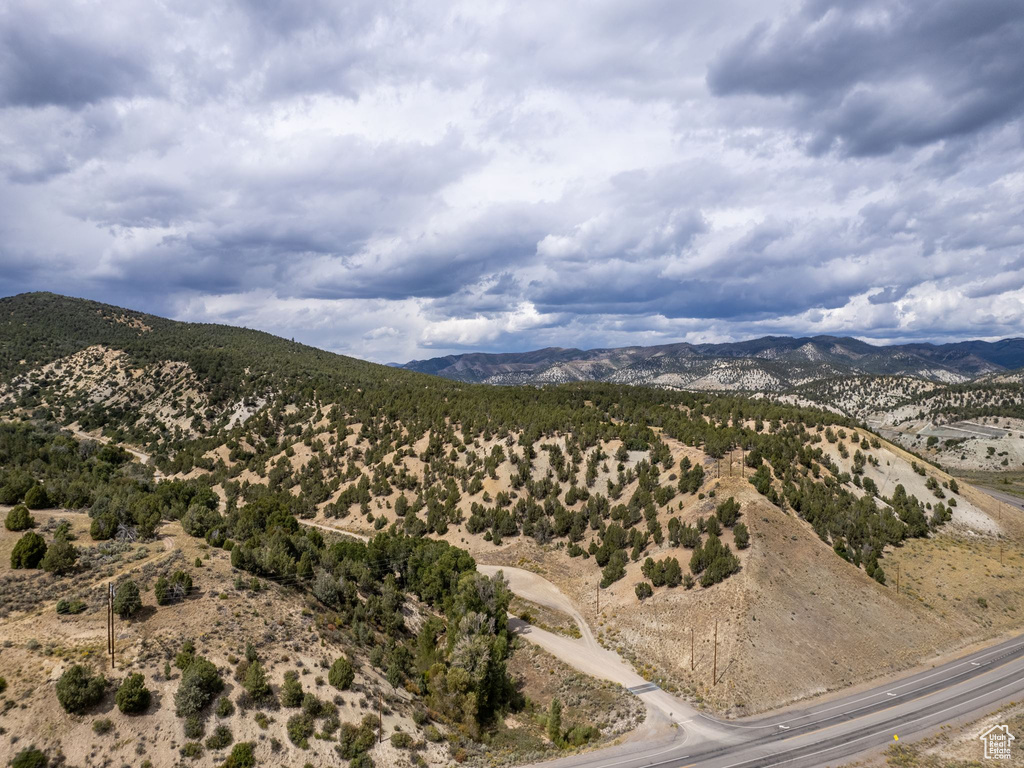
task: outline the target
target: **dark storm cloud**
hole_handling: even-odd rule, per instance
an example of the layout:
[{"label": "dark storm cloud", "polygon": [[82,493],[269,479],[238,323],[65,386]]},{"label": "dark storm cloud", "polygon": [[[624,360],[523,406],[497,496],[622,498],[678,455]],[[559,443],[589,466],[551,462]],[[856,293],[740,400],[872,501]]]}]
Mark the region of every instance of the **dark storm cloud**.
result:
[{"label": "dark storm cloud", "polygon": [[926,4],[900,0],[877,0],[855,3],[810,0],[794,15],[774,23],[761,23],[716,58],[709,67],[708,84],[717,95],[752,94],[793,99],[793,121],[810,136],[809,149],[814,153],[836,148],[849,155],[864,156],[886,154],[901,146],[915,147],[976,132],[1020,118],[1024,105],[1024,15],[1018,0],[941,0]]},{"label": "dark storm cloud", "polygon": [[10,10],[0,16],[0,105],[31,107],[57,105],[75,108],[116,96],[127,96],[142,92],[152,87],[148,65],[140,52],[124,49],[108,40],[91,40],[87,37],[55,28],[51,20],[42,14],[20,13]]}]

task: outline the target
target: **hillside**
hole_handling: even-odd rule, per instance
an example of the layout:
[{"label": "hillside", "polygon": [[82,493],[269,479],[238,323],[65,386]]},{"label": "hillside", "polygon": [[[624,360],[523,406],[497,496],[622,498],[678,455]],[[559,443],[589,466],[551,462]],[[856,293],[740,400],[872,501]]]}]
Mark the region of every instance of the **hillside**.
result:
[{"label": "hillside", "polygon": [[[1004,478],[982,477],[976,473],[1014,471],[1024,467],[1024,386],[1020,378],[1024,360],[1024,339],[1007,339],[997,342],[970,341],[940,345],[922,344],[876,346],[851,338],[821,336],[810,338],[769,337],[730,344],[689,344],[590,350],[551,348],[524,353],[456,355],[412,362],[400,367],[461,381],[505,385],[537,385],[597,381],[642,385],[678,390],[745,393],[793,405],[831,411],[866,424],[889,439],[965,476],[1000,484]],[[1014,492],[1024,493],[1024,486],[1014,482]]]},{"label": "hillside", "polygon": [[901,375],[948,383],[965,381],[1024,367],[1024,339],[1007,339],[996,342],[972,341],[938,345],[918,343],[878,347],[850,337],[817,336],[808,338],[766,337],[740,342],[716,344],[680,343],[660,346],[586,350],[551,348],[522,353],[493,354],[473,353],[409,362],[403,368],[462,381],[495,384],[539,384],[581,381],[601,381],[703,390],[785,391],[816,380],[852,375]]},{"label": "hillside", "polygon": [[[599,733],[567,729],[557,745],[533,731],[544,713],[514,694],[530,681],[514,676],[523,641],[507,634],[502,618],[511,598],[500,582],[480,579],[474,562],[531,568],[571,597],[600,639],[668,689],[723,714],[745,714],[878,677],[1016,628],[1023,605],[1020,522],[982,494],[868,431],[849,415],[794,402],[589,382],[549,387],[494,388],[364,363],[244,329],[179,323],[94,303],[36,294],[0,300],[0,337],[6,367],[0,389],[0,504],[39,507],[47,517],[78,519],[76,546],[83,551],[123,543],[152,552],[171,535],[201,584],[208,570],[191,559],[194,550],[220,575],[206,603],[195,601],[197,627],[253,579],[275,584],[274,599],[291,600],[314,667],[340,654],[354,659],[360,685],[390,698],[399,725],[424,747],[415,754],[432,763],[504,748],[512,761],[537,753],[612,737],[635,718],[624,701]],[[63,575],[5,571],[8,588],[28,576],[48,591],[4,619],[28,631],[65,589],[97,579],[91,554]],[[53,703],[51,683],[72,656],[63,651],[11,689],[38,707]],[[251,628],[197,648],[227,675]],[[179,748],[185,742],[169,688],[157,713]],[[100,604],[91,598],[91,628],[76,639],[75,653],[101,642]],[[297,761],[335,755],[330,737],[308,752],[276,735]],[[0,652],[0,674],[25,666],[25,643]],[[719,679],[711,681],[708,659],[715,621],[719,623]],[[586,698],[571,690],[560,695],[580,705],[574,721],[585,722]],[[370,538],[367,544],[335,542],[331,529]],[[428,724],[447,736],[442,750],[431,751]],[[271,673],[274,695],[283,693],[285,662]],[[368,750],[369,759],[392,765],[386,746]],[[193,630],[185,626],[166,645],[180,645]],[[41,526],[47,546],[57,546],[57,533]],[[59,742],[52,728],[30,736]],[[164,622],[160,608],[140,628]],[[581,681],[592,702],[602,689]],[[6,532],[2,541],[12,549],[20,534]],[[356,729],[362,710],[344,709]],[[921,395],[910,382],[902,398]],[[690,665],[690,630],[698,653]]]}]

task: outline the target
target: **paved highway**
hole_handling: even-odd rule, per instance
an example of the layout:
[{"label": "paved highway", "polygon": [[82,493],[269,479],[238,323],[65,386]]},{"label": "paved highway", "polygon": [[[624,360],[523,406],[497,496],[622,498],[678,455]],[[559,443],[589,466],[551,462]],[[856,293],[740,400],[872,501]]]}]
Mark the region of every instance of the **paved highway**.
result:
[{"label": "paved highway", "polygon": [[510,623],[514,630],[585,673],[618,682],[635,692],[648,707],[648,723],[623,744],[538,764],[537,768],[691,768],[816,768],[840,765],[865,752],[892,744],[896,735],[905,740],[937,729],[941,725],[978,719],[1004,703],[1024,696],[1024,635],[933,668],[861,692],[777,714],[737,721],[718,721],[640,678],[618,655],[599,646],[574,604],[541,576],[515,568],[479,565],[479,570],[489,575],[502,570],[513,591],[541,604],[567,613],[582,629],[579,640],[552,634],[514,619]]},{"label": "paved highway", "polygon": [[946,664],[858,694],[770,717],[725,723],[700,714],[664,735],[638,739],[618,746],[540,764],[552,768],[680,768],[691,765],[700,768],[749,768],[834,766],[865,751],[891,744],[897,734],[902,740],[952,722],[974,719],[1024,694],[1024,635]]},{"label": "paved highway", "polygon": [[1024,509],[1024,501],[1021,497],[988,487],[980,486],[975,486],[980,490],[998,501],[1005,503],[1017,509]]}]

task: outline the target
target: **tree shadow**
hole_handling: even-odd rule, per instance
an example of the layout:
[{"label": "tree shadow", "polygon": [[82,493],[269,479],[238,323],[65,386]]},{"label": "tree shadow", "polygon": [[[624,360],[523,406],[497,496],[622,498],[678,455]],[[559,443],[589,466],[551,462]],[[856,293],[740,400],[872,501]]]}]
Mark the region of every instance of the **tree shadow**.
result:
[{"label": "tree shadow", "polygon": [[155,615],[157,611],[156,606],[144,605],[128,620],[132,622],[143,622]]}]

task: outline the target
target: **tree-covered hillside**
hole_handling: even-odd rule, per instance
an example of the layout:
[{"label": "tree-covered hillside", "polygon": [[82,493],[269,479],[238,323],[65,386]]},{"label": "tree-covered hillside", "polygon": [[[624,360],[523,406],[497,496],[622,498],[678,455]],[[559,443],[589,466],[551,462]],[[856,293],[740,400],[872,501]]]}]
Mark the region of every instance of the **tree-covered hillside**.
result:
[{"label": "tree-covered hillside", "polygon": [[[230,515],[268,499],[287,498],[287,510],[301,517],[360,515],[378,530],[389,527],[415,537],[445,535],[453,526],[497,544],[516,535],[565,545],[568,556],[594,560],[607,586],[623,576],[627,565],[662,547],[685,547],[692,575],[707,589],[741,567],[729,543],[742,550],[750,541],[739,510],[720,506],[691,525],[675,517],[685,498],[704,497],[705,484],[721,458],[740,451],[758,489],[776,504],[793,507],[845,558],[874,572],[885,547],[944,523],[942,513],[925,522],[925,505],[912,498],[875,502],[881,491],[842,471],[821,447],[824,430],[851,424],[846,416],[758,399],[592,383],[555,386],[498,388],[460,383],[358,361],[245,329],[180,323],[95,303],[36,293],[0,301],[0,338],[8,371],[0,393],[0,408],[7,418],[32,421],[36,432],[7,431],[10,460],[0,472],[0,491],[11,504],[37,484],[55,504],[90,509],[98,539],[126,528],[146,535],[160,518],[180,518],[200,536],[220,529],[207,515]],[[163,482],[136,469],[97,470],[97,447],[66,448],[81,458],[67,467],[59,437],[39,437],[40,424],[97,430],[110,441],[135,445],[148,453]],[[647,567],[655,584],[681,581],[657,575],[685,568],[674,556]],[[292,579],[299,563],[270,559],[267,575]],[[213,534],[217,544],[229,535]]]}]

